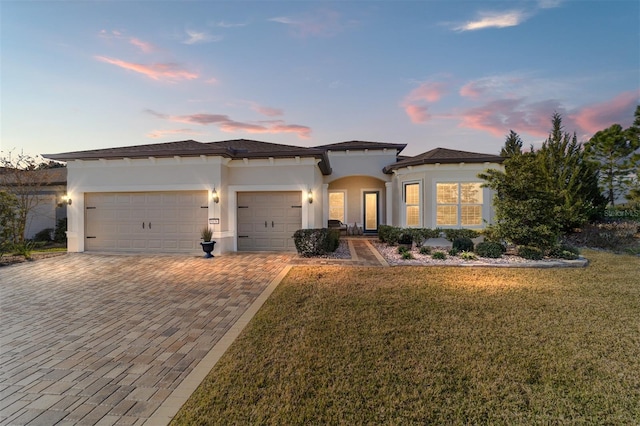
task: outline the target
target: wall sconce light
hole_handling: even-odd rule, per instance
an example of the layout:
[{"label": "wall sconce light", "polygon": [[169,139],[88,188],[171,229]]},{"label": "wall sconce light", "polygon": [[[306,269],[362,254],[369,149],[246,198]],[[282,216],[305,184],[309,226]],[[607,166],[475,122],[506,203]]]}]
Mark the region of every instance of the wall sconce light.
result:
[{"label": "wall sconce light", "polygon": [[309,189],[308,192],[307,196],[309,204],[313,203],[313,193],[311,189]]},{"label": "wall sconce light", "polygon": [[61,207],[64,205],[70,205],[72,204],[72,200],[68,194],[66,193],[61,197],[61,201],[58,204],[59,207]]},{"label": "wall sconce light", "polygon": [[212,199],[216,204],[219,203],[220,199],[218,194],[215,188],[212,191]]}]

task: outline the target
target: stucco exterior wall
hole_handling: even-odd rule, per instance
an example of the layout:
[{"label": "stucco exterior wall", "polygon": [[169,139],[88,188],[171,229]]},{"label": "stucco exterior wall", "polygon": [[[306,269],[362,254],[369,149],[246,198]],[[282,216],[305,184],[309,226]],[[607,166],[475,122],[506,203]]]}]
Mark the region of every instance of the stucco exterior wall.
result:
[{"label": "stucco exterior wall", "polygon": [[[403,195],[403,185],[407,183],[420,183],[421,194],[421,227],[432,228],[438,227],[436,220],[436,184],[451,182],[472,182],[485,183],[477,175],[490,168],[502,169],[502,165],[490,163],[474,164],[458,163],[460,164],[435,164],[415,166],[399,170],[394,173],[393,185],[394,191],[393,198],[394,202],[393,221],[395,226],[406,226],[406,222]],[[483,223],[476,228],[484,228],[487,222],[492,224],[494,217],[494,211],[492,203],[494,192],[488,188],[482,188],[482,195],[483,199],[482,210]]]},{"label": "stucco exterior wall", "polygon": [[378,205],[379,217],[379,224],[386,224],[386,189],[385,182],[379,179],[368,176],[352,176],[350,177],[345,177],[333,181],[328,185],[327,192],[336,191],[341,191],[345,192],[345,223],[352,225],[355,223],[363,224],[364,220],[363,213],[364,191],[379,191]]},{"label": "stucco exterior wall", "polygon": [[396,150],[387,149],[385,150],[359,150],[337,151],[329,151],[329,157],[332,169],[332,174],[324,177],[325,183],[330,183],[341,178],[351,176],[368,176],[375,177],[383,181],[390,181],[390,176],[382,172],[383,168],[396,162]]}]

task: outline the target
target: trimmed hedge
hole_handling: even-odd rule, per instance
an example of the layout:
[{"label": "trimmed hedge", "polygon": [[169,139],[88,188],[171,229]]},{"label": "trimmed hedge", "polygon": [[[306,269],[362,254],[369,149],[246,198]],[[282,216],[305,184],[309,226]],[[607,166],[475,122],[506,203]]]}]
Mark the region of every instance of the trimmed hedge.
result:
[{"label": "trimmed hedge", "polygon": [[445,229],[444,232],[446,240],[453,241],[459,238],[467,238],[471,239],[476,238],[481,234],[477,231],[472,229]]},{"label": "trimmed hedge", "polygon": [[525,259],[532,260],[539,260],[543,259],[543,251],[537,247],[531,246],[517,246],[517,255]]},{"label": "trimmed hedge", "polygon": [[293,236],[295,245],[298,253],[303,257],[321,256],[335,251],[339,245],[340,231],[335,229],[321,228],[315,229],[301,229],[296,231]]},{"label": "trimmed hedge", "polygon": [[453,240],[452,248],[458,250],[459,252],[463,252],[468,251],[468,252],[473,251],[474,247],[474,243],[473,242],[470,238],[466,237],[459,237]]}]

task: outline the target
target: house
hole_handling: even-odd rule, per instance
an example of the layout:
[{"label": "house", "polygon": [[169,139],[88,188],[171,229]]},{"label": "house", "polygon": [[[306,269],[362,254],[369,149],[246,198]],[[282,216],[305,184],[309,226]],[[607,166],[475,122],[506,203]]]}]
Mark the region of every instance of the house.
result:
[{"label": "house", "polygon": [[25,226],[24,238],[31,239],[40,231],[47,229],[55,229],[59,219],[66,218],[66,206],[59,202],[66,191],[67,169],[63,167],[55,168],[31,170],[24,170],[0,168],[0,190],[7,190],[18,197],[22,205],[27,205],[29,209]]},{"label": "house", "polygon": [[68,162],[68,193],[73,202],[68,208],[68,249],[73,252],[96,251],[189,252],[199,251],[200,231],[208,223],[217,242],[214,252],[295,250],[292,235],[297,229],[325,227],[330,218],[361,227],[365,233],[375,233],[379,225],[386,224],[408,227],[450,227],[481,228],[492,221],[491,190],[482,186],[477,174],[489,168],[500,168],[503,159],[499,156],[437,148],[414,157],[401,157],[405,144],[356,141],[343,142],[309,148],[241,139],[207,143],[190,140],[175,142],[44,155],[50,159]]}]

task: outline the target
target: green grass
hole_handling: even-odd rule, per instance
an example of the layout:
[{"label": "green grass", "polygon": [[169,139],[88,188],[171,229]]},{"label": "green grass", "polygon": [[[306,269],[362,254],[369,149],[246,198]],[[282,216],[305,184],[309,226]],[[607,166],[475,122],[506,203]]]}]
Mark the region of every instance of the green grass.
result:
[{"label": "green grass", "polygon": [[582,269],[513,269],[422,267],[365,268],[299,267],[293,269],[177,415],[172,424],[509,424],[639,424],[640,408],[640,258],[588,251],[584,253],[593,263]]}]

